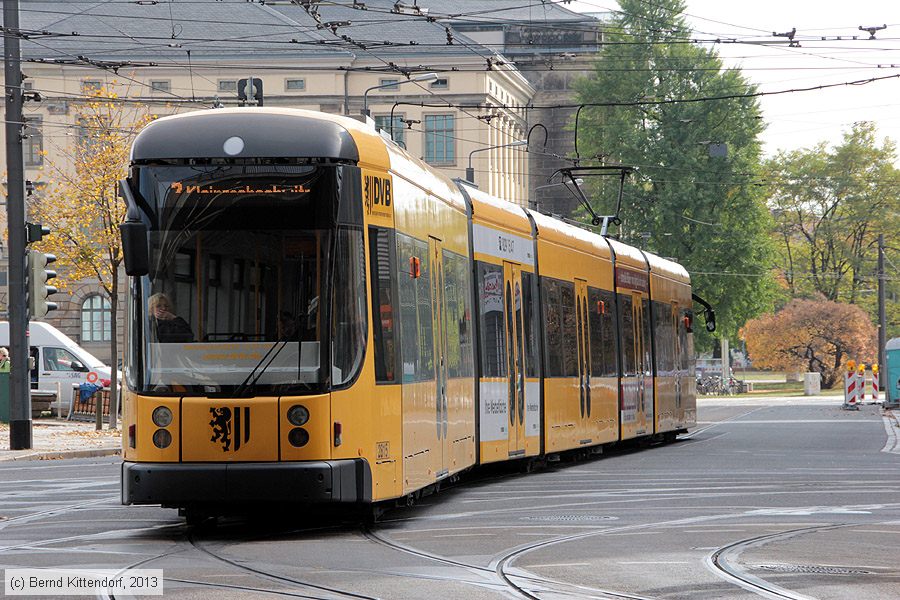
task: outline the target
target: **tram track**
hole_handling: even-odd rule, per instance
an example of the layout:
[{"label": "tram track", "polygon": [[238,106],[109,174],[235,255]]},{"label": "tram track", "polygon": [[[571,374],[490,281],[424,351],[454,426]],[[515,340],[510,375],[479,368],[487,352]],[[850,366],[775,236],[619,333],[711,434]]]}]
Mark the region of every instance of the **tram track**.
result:
[{"label": "tram track", "polygon": [[329,596],[313,596],[289,594],[296,597],[311,598],[317,600],[334,600],[335,596],[342,598],[353,598],[363,600],[381,600],[377,597],[313,583],[294,578],[246,565],[216,553],[201,543],[191,531],[186,537],[188,542],[197,550],[214,559],[230,566],[268,580],[292,584],[303,588],[325,593]]},{"label": "tram track", "polygon": [[758,577],[751,575],[735,564],[737,559],[744,550],[765,545],[771,542],[784,540],[810,533],[854,526],[850,524],[832,524],[799,528],[766,535],[743,539],[717,549],[707,556],[705,562],[708,568],[721,578],[763,597],[778,600],[816,600],[815,598],[789,590]]},{"label": "tram track", "polygon": [[77,511],[92,506],[103,504],[115,499],[115,495],[96,499],[39,511],[37,512],[6,518],[0,521],[0,530],[4,529],[12,525],[16,525],[45,517],[55,516]]},{"label": "tram track", "polygon": [[[579,597],[603,600],[655,600],[650,597],[562,582],[549,578],[541,577],[533,574],[523,575],[510,572],[511,565],[515,559],[534,550],[564,542],[569,540],[561,537],[537,542],[520,547],[505,554],[493,561],[497,575],[511,588],[522,596],[531,600],[542,600],[537,591],[532,588],[527,589],[513,580],[524,580],[533,585],[543,585],[549,587],[548,592],[555,593],[571,591],[591,595]],[[579,539],[587,536],[583,533],[567,537],[573,539]]]},{"label": "tram track", "polygon": [[[653,600],[647,597],[562,582],[532,574],[514,574],[507,571],[509,565],[517,556],[542,546],[561,542],[559,538],[534,543],[511,551],[492,561],[492,566],[475,565],[456,560],[401,544],[375,532],[368,528],[364,528],[363,533],[367,539],[388,548],[422,558],[476,572],[481,575],[495,576],[494,583],[501,584],[521,597],[533,600],[541,600],[533,588],[542,586],[548,588],[545,591],[557,594],[567,594],[580,598],[589,598],[601,600]],[[521,585],[512,579],[527,581],[528,585]]]}]

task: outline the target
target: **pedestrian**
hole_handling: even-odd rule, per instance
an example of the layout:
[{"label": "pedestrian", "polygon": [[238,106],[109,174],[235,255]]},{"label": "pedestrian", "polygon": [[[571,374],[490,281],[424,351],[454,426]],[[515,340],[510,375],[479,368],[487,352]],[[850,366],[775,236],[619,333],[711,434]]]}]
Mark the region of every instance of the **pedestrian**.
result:
[{"label": "pedestrian", "polygon": [[9,352],[6,347],[0,347],[0,373],[10,373],[10,365]]}]

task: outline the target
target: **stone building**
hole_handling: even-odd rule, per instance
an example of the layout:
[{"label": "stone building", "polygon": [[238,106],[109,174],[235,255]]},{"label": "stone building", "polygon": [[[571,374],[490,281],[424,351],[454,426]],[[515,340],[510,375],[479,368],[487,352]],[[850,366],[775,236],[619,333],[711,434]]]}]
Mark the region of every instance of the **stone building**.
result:
[{"label": "stone building", "polygon": [[[568,11],[555,3],[524,9],[518,0],[458,0],[453,2],[373,0],[332,5],[309,2],[186,3],[58,2],[37,0],[21,3],[25,87],[40,94],[42,101],[25,103],[28,138],[24,141],[26,178],[40,187],[48,178],[48,165],[64,166],[78,136],[87,134],[77,121],[80,108],[95,88],[115,88],[127,103],[146,105],[156,115],[237,105],[240,79],[261,79],[264,105],[304,108],[340,114],[359,114],[366,107],[378,127],[391,131],[396,141],[449,176],[463,178],[471,162],[477,185],[489,192],[523,205],[535,202],[546,212],[567,213],[572,205],[553,188],[534,191],[561,162],[510,144],[525,139],[531,127],[540,122],[551,132],[545,147],[542,134],[534,133],[530,148],[564,156],[572,150],[571,109],[532,108],[571,102],[570,82],[588,63],[599,39],[596,19]],[[101,359],[109,360],[109,302],[99,294],[96,282],[81,281],[53,298],[61,307],[46,318]],[[63,278],[66,265],[57,265]]]}]

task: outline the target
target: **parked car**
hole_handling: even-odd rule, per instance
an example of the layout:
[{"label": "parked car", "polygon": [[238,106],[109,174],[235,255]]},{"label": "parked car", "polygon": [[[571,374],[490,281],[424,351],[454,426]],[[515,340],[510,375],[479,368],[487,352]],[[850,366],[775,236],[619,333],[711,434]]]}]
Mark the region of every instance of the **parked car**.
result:
[{"label": "parked car", "polygon": [[[32,321],[29,327],[30,356],[34,358],[34,368],[30,372],[31,389],[56,393],[58,385],[62,396],[63,406],[67,406],[69,396],[72,392],[72,384],[91,383],[108,387],[111,377],[111,368],[81,347],[73,340],[48,323]],[[9,322],[0,321],[0,346],[9,347]]]}]

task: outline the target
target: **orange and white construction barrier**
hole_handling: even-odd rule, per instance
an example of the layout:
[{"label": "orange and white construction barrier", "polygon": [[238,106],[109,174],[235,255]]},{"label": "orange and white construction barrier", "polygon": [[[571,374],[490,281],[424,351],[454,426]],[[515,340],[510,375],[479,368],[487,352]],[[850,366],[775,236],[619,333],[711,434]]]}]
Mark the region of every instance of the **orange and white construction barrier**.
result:
[{"label": "orange and white construction barrier", "polygon": [[879,368],[878,364],[872,364],[871,367],[871,371],[872,377],[871,381],[872,393],[871,403],[875,404],[879,402]]},{"label": "orange and white construction barrier", "polygon": [[856,365],[855,361],[851,360],[847,364],[847,369],[845,373],[844,398],[844,403],[842,408],[846,410],[859,410],[857,403],[858,389],[857,382]]},{"label": "orange and white construction barrier", "polygon": [[867,402],[871,404],[875,404],[879,402],[879,388],[878,375],[879,367],[876,363],[871,365],[871,400],[867,392],[867,387],[866,374],[867,368],[865,364],[861,363],[857,365],[855,361],[851,360],[847,362],[847,369],[845,373],[844,400],[843,408],[849,410],[858,410],[860,404]]},{"label": "orange and white construction barrier", "polygon": [[856,384],[857,398],[857,404],[859,405],[865,403],[866,377],[865,379],[866,369],[866,365],[860,362],[857,366],[857,380]]}]

